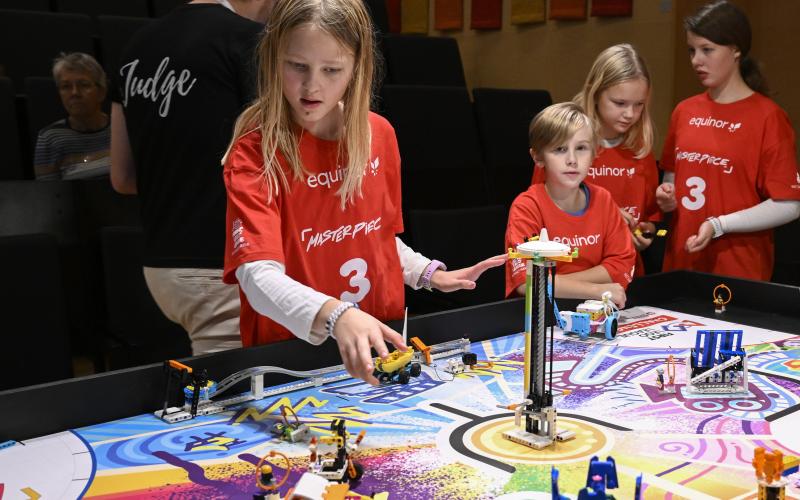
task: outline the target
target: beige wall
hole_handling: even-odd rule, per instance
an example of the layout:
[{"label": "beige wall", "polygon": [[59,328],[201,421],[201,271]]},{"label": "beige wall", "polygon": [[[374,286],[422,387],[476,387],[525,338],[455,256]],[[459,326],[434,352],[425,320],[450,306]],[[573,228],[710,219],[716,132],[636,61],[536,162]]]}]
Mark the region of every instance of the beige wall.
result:
[{"label": "beige wall", "polygon": [[[430,34],[450,36],[458,40],[467,80],[468,87],[533,88],[549,89],[555,102],[571,99],[583,82],[593,60],[601,50],[616,43],[627,42],[636,46],[647,62],[653,79],[654,87],[651,111],[657,130],[655,153],[659,156],[672,107],[681,99],[702,91],[688,63],[682,19],[707,0],[634,0],[633,16],[629,18],[589,18],[584,21],[548,21],[536,25],[516,26],[510,24],[510,0],[503,0],[503,26],[502,30],[478,31],[469,29],[471,0],[464,0],[464,30],[441,32],[433,30],[435,0],[430,0]],[[772,96],[789,114],[797,131],[800,124],[800,94],[794,90],[800,88],[800,58],[796,48],[800,43],[800,0],[735,0],[749,15],[753,28],[753,55],[761,62],[773,92]]]}]

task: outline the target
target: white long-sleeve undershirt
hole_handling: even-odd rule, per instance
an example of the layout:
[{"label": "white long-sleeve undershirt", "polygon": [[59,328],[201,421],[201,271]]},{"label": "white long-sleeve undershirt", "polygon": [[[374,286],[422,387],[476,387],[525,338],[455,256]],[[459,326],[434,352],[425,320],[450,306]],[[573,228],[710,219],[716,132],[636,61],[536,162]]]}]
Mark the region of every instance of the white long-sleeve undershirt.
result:
[{"label": "white long-sleeve undershirt", "polygon": [[[717,216],[724,234],[754,232],[774,228],[800,218],[800,201],[792,200],[778,200],[768,199],[749,208],[728,214]],[[663,183],[674,183],[675,172],[664,172]]]},{"label": "white long-sleeve undershirt", "polygon": [[[312,324],[324,303],[333,298],[302,284],[285,274],[285,265],[273,260],[261,260],[246,263],[239,266],[235,273],[240,286],[254,310],[280,324],[297,337],[316,345],[322,343],[326,338],[323,333],[310,331]],[[416,290],[420,288],[420,277],[431,260],[416,252],[402,242],[399,238],[395,238],[397,250],[403,272],[404,283]]]},{"label": "white long-sleeve undershirt", "polygon": [[790,200],[777,201],[772,199],[768,199],[752,207],[718,217],[724,234],[754,232],[773,228],[790,222],[800,217],[800,201]]}]

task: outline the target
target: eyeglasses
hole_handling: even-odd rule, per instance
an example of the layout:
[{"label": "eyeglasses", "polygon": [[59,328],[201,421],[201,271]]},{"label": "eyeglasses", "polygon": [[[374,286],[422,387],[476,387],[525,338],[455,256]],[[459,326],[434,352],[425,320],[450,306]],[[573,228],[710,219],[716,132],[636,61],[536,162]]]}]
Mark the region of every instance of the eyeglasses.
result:
[{"label": "eyeglasses", "polygon": [[94,83],[88,80],[79,80],[77,81],[63,81],[58,83],[57,87],[59,92],[66,93],[71,92],[75,88],[81,93],[91,90],[95,85]]}]

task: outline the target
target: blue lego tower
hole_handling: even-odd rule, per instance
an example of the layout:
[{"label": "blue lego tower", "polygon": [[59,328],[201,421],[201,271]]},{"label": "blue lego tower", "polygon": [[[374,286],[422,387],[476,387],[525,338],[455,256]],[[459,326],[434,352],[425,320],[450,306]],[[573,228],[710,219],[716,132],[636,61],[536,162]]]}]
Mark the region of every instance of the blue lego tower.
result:
[{"label": "blue lego tower", "polygon": [[705,393],[726,393],[747,392],[747,362],[746,353],[742,346],[743,330],[699,330],[697,333],[695,347],[691,349],[687,375],[688,381],[687,388],[688,392]]}]

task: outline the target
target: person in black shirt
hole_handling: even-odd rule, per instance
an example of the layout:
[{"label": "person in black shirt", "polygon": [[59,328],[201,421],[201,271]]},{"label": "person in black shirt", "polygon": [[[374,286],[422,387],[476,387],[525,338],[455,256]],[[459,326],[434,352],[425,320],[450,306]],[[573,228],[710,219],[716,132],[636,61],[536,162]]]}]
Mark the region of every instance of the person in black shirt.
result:
[{"label": "person in black shirt", "polygon": [[222,176],[221,159],[231,136],[235,119],[254,94],[255,70],[253,52],[274,0],[196,0],[178,8],[137,32],[124,49],[112,78],[111,96],[112,100],[111,182],[116,192],[139,195],[144,233],[144,275],[153,298],[167,317],[187,329],[195,355],[240,347],[238,287],[222,284],[226,199]]}]

